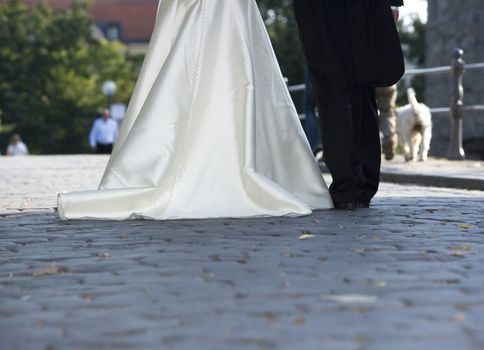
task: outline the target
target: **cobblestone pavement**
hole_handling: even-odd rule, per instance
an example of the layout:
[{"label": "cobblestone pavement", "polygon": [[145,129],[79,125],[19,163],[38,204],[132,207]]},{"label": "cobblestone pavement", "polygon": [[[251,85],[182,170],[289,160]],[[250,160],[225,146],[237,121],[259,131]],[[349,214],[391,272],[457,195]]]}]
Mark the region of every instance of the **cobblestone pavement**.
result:
[{"label": "cobblestone pavement", "polygon": [[0,158],[0,349],[208,349],[304,349],[343,350],[484,349],[484,257],[483,192],[406,186],[384,184],[372,208],[352,212],[320,211],[302,218],[232,219],[179,221],[81,222],[60,222],[51,207],[55,204],[55,191],[95,187],[106,157],[74,157],[31,157],[20,160]]}]

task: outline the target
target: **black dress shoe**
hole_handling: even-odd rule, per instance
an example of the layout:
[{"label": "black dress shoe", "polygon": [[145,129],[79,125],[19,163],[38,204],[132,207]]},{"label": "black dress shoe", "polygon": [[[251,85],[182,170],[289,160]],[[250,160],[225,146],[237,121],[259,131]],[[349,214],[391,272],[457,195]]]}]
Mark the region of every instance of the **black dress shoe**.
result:
[{"label": "black dress shoe", "polygon": [[334,208],[340,210],[355,210],[360,207],[358,202],[334,202]]},{"label": "black dress shoe", "polygon": [[370,207],[370,203],[368,202],[334,202],[334,208],[340,210],[355,210],[359,208],[368,208]]}]

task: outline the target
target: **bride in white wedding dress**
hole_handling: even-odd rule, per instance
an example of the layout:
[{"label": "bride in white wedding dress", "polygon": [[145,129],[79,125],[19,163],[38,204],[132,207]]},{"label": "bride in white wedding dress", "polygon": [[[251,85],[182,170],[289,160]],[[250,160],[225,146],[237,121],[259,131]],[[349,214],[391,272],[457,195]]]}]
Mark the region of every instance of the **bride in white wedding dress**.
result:
[{"label": "bride in white wedding dress", "polygon": [[297,114],[285,84],[255,0],[161,0],[155,27],[144,63],[117,141],[98,190],[58,194],[58,212],[61,219],[166,219],[301,215],[310,214],[312,209],[328,209],[333,207],[328,191],[300,125]]}]

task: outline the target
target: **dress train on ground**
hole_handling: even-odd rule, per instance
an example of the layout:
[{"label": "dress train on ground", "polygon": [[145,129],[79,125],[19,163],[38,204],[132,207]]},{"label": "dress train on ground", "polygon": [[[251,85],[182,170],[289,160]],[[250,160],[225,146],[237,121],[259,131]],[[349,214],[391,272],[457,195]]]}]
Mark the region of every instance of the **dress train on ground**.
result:
[{"label": "dress train on ground", "polygon": [[332,208],[332,202],[321,174],[303,132],[295,109],[286,87],[255,0],[163,0],[160,6],[154,31],[145,60],[117,141],[98,190],[59,194],[58,209],[61,219],[166,219],[300,215],[310,214],[311,210]]}]

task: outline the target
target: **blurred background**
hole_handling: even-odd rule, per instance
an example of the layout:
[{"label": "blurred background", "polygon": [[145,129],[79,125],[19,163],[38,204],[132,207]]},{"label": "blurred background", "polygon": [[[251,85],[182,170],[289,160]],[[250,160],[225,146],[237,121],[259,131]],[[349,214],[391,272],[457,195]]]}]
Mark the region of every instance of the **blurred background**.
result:
[{"label": "blurred background", "polygon": [[[93,122],[107,106],[114,105],[114,117],[121,121],[135,83],[154,25],[158,0],[94,0],[88,1],[56,0],[0,0],[0,148],[3,155],[13,133],[20,134],[32,154],[64,154],[90,152],[88,134]],[[408,68],[441,66],[451,64],[454,47],[464,48],[466,62],[484,62],[484,37],[476,34],[484,30],[484,2],[480,0],[455,1],[451,0],[408,0],[398,24]],[[299,43],[297,30],[292,8],[292,0],[257,0],[271,38],[284,75],[291,86],[304,83],[305,64]],[[420,100],[433,107],[449,107],[452,93],[452,76],[407,77],[399,86],[399,104],[406,104],[405,88],[410,85],[414,87]],[[484,150],[484,119],[481,112],[465,112],[464,147]],[[481,70],[466,77],[465,100],[472,104],[484,104],[484,83]],[[431,155],[444,155],[447,149],[449,134],[449,118],[440,118],[435,124]],[[298,110],[302,111],[302,93],[294,93],[293,97]]]}]

